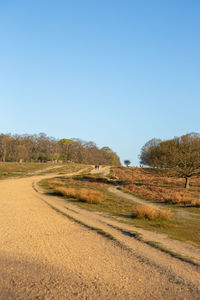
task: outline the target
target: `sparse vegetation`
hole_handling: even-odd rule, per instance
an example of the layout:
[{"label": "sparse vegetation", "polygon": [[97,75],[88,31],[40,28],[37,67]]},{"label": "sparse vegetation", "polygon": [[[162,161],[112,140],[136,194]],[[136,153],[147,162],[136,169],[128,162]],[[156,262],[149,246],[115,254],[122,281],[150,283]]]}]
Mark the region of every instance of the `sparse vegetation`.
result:
[{"label": "sparse vegetation", "polygon": [[77,197],[77,199],[80,201],[92,204],[95,203],[95,204],[97,203],[101,203],[103,199],[103,193],[99,191],[92,190],[86,189],[82,189],[78,192]]},{"label": "sparse vegetation", "polygon": [[200,175],[200,134],[196,133],[190,133],[180,137],[176,137],[171,140],[162,141],[157,139],[153,139],[146,143],[142,149],[140,159],[141,164],[148,166],[153,167],[164,169],[167,173],[175,176],[180,177],[185,179],[185,188],[189,188],[189,181],[193,176]]},{"label": "sparse vegetation", "polygon": [[153,186],[139,186],[132,184],[127,186],[126,185],[126,189],[136,194],[151,200],[155,200],[159,202],[161,202],[173,204],[177,204],[181,205],[186,206],[200,207],[200,199],[195,199],[192,197],[193,193],[187,192],[187,193],[181,190],[173,189],[169,189]]},{"label": "sparse vegetation", "polygon": [[[44,180],[40,182],[41,186],[46,189],[50,193],[57,194],[58,196],[61,187],[63,193],[63,188],[69,191],[67,196],[66,200],[70,201],[83,208],[91,210],[97,210],[109,213],[116,215],[125,216],[130,215],[136,205],[133,202],[114,195],[107,190],[108,185],[105,183],[103,183],[103,177],[99,183],[100,178],[89,175],[91,176],[76,176],[72,178],[64,179],[66,178],[60,178]],[[85,189],[90,191],[94,193],[100,192],[102,198],[100,202],[92,204],[88,202],[82,202],[79,197],[74,196],[73,198],[73,194],[77,195],[78,192]],[[72,197],[68,196],[71,192]]]},{"label": "sparse vegetation", "polygon": [[[23,163],[13,162],[0,162],[0,179],[6,179],[12,177],[19,177],[30,176],[36,172],[39,174],[45,174],[46,172],[50,173],[54,173],[58,172],[64,174],[68,172],[75,172],[81,170],[79,169],[83,169],[83,165],[79,164],[70,163],[60,164],[55,164],[51,162],[44,163],[36,162],[38,163],[30,162]],[[89,170],[89,165],[88,168]]]},{"label": "sparse vegetation", "polygon": [[154,201],[167,203],[172,204],[176,204],[186,206],[200,207],[200,178],[196,177],[191,180],[191,185],[194,188],[188,189],[184,189],[184,179],[173,177],[167,177],[164,172],[164,170],[161,174],[159,170],[143,168],[113,168],[113,172],[116,177],[124,181],[125,185],[122,185],[122,188],[136,195],[141,196],[147,199]]},{"label": "sparse vegetation", "polygon": [[172,213],[168,210],[163,210],[155,208],[150,206],[144,205],[140,205],[136,207],[132,214],[132,217],[135,218],[143,219],[156,220],[162,220],[171,219],[172,215]]},{"label": "sparse vegetation", "polygon": [[[79,200],[79,201],[88,203],[92,204],[101,203],[103,198],[103,194],[102,192],[89,189],[84,189],[76,190],[73,188],[59,187],[53,187],[53,190],[55,194],[72,198]],[[55,185],[55,182],[54,183]]]},{"label": "sparse vegetation", "polygon": [[[199,233],[200,223],[200,219],[185,219],[177,215],[176,210],[176,206],[159,202],[159,208],[162,212],[158,217],[150,218],[152,217],[144,218],[133,217],[133,212],[136,212],[139,205],[130,200],[120,197],[108,191],[108,187],[112,184],[115,184],[115,180],[112,180],[98,177],[91,175],[82,175],[71,178],[67,178],[63,177],[44,180],[40,183],[42,187],[46,189],[50,193],[55,194],[53,187],[63,187],[77,191],[82,189],[86,189],[103,192],[103,198],[101,202],[97,203],[93,203],[83,202],[73,197],[65,197],[65,200],[75,204],[84,209],[108,213],[111,217],[118,218],[116,220],[149,230],[167,234],[169,237],[188,242],[199,247],[200,247],[200,237]],[[147,172],[139,168],[133,168],[137,170],[137,181],[135,177],[134,178],[137,182],[140,178],[139,173],[142,178],[146,180],[151,176],[151,180],[156,180],[156,176],[154,172],[146,173]],[[113,168],[114,177],[118,171],[125,176],[132,173],[132,168],[128,168],[124,167],[125,168]],[[121,182],[121,187],[125,188],[129,182],[128,178],[121,178],[120,180],[116,179],[116,182]],[[184,206],[188,211],[191,209]],[[176,188],[180,190],[180,186]],[[194,209],[198,210],[198,208],[192,208]]]},{"label": "sparse vegetation", "polygon": [[9,162],[11,163],[4,162],[0,162],[0,179],[5,179],[11,177],[25,176],[36,171],[41,171],[49,167],[55,166],[51,163],[21,163]]},{"label": "sparse vegetation", "polygon": [[46,204],[58,213],[59,213],[64,216],[73,221],[76,223],[77,223],[85,227],[90,230],[94,231],[98,234],[103,236],[113,241],[113,240],[120,245],[121,245],[120,242],[117,241],[112,235],[105,231],[100,228],[89,225],[73,217],[66,213],[65,213],[61,210],[60,210],[47,202],[43,200]]}]

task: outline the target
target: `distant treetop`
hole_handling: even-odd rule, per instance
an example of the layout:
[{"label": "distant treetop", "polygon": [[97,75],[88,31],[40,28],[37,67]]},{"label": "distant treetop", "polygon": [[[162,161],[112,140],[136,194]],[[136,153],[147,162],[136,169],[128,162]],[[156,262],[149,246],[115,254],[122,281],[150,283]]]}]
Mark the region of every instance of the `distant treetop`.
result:
[{"label": "distant treetop", "polygon": [[128,167],[131,163],[131,161],[129,160],[124,160],[124,164]]},{"label": "distant treetop", "polygon": [[38,134],[40,135],[22,135],[0,134],[0,161],[44,161],[53,161],[57,160],[66,161],[70,161],[78,163],[91,164],[99,164],[121,166],[120,160],[116,153],[108,147],[98,148],[95,143],[82,141],[78,139],[69,139],[65,138],[58,140],[54,138],[50,137],[43,133]]},{"label": "distant treetop", "polygon": [[159,139],[155,139],[151,140],[144,145],[141,151],[140,158],[140,163],[151,167],[160,168],[164,169],[170,176],[177,176],[185,178],[185,187],[188,188],[189,186],[189,181],[190,177],[200,175],[200,133],[190,133],[180,137],[176,137],[170,140],[163,141]]}]

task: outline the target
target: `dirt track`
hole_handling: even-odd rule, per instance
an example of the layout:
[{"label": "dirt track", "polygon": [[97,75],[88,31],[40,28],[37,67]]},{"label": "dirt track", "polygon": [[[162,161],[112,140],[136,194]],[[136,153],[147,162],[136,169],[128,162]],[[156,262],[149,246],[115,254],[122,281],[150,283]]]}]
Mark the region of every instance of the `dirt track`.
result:
[{"label": "dirt track", "polygon": [[[32,183],[43,177],[32,177],[12,180],[5,180],[0,182],[0,218],[1,222],[0,231],[0,299],[138,299],[200,299],[200,281],[199,268],[177,260],[157,250],[142,244],[138,241],[116,232],[112,229],[112,233],[120,243],[112,241],[90,229],[73,221],[53,209],[42,200],[46,201],[52,206],[85,223],[90,222],[92,226],[104,226],[103,229],[107,230],[106,224],[96,218],[92,218],[86,211],[83,215],[73,207],[65,208],[66,203],[61,200],[37,193],[32,187]],[[152,255],[146,255],[152,250]]]}]

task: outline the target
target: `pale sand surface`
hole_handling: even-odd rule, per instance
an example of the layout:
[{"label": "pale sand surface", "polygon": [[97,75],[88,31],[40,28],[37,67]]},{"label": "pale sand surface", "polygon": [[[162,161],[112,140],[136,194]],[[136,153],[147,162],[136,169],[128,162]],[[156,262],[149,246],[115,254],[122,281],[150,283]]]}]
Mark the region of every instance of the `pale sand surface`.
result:
[{"label": "pale sand surface", "polygon": [[65,208],[66,201],[58,199],[37,193],[32,187],[32,182],[43,178],[44,176],[0,181],[0,299],[126,299],[200,299],[200,283],[199,268],[177,260],[159,251],[141,243],[129,237],[124,236],[110,227],[117,240],[124,246],[129,246],[130,250],[124,247],[71,220],[57,212],[45,203],[43,199],[60,210],[78,219],[81,218],[82,222],[91,222],[92,226],[106,226],[102,229],[108,230],[108,224],[89,215],[71,211]]}]

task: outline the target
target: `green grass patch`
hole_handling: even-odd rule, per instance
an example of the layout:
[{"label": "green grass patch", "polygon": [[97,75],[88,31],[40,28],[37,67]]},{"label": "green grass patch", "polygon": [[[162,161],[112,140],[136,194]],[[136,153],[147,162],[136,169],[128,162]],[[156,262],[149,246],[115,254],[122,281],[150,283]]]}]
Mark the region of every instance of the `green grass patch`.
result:
[{"label": "green grass patch", "polygon": [[52,163],[26,163],[8,162],[0,162],[0,179],[4,179],[12,177],[26,176],[30,174],[28,173],[32,173],[37,171],[41,171],[49,167],[54,166],[56,166]]},{"label": "green grass patch", "polygon": [[[81,202],[75,199],[64,197],[65,200],[75,204],[80,207],[91,211],[95,211],[107,213],[111,217],[117,218],[117,220],[138,227],[155,232],[167,234],[171,238],[179,240],[185,242],[189,243],[200,248],[200,219],[187,219],[176,216],[176,209],[173,205],[169,205],[165,203],[160,204],[163,208],[167,208],[173,212],[173,218],[168,220],[153,220],[132,218],[131,215],[134,210],[138,204],[131,200],[116,196],[116,195],[108,191],[109,184],[99,183],[99,178],[95,181],[88,180],[84,177],[79,176],[72,178],[55,178],[41,181],[40,184],[47,192],[53,194],[53,190],[50,186],[52,181],[57,180],[61,182],[61,185],[69,188],[73,188],[77,189],[86,188],[97,190],[102,192],[104,196],[101,203],[92,204]],[[191,208],[185,207],[184,210],[187,210]]]},{"label": "green grass patch", "polygon": [[[31,173],[37,172],[37,171],[41,172],[37,175],[42,175],[52,173],[57,173],[63,174],[71,172],[75,172],[80,170],[87,166],[88,165],[84,165],[72,163],[68,163],[60,165],[56,165],[56,164],[50,162],[46,163],[30,162],[23,163],[11,162],[0,162],[0,179],[6,179],[14,177],[20,177],[31,176]],[[49,169],[50,170],[45,170],[45,169]]]},{"label": "green grass patch", "polygon": [[[125,216],[123,217],[129,216],[131,211],[137,206],[133,202],[123,198],[115,196],[113,193],[108,192],[106,184],[102,184],[94,183],[80,180],[66,179],[64,178],[60,180],[65,185],[61,185],[69,188],[73,188],[77,189],[86,188],[97,190],[103,193],[104,197],[101,203],[91,204],[79,201],[75,199],[71,198],[64,197],[66,200],[71,202],[77,205],[82,208],[93,211],[92,210],[101,212],[105,212],[113,215],[120,216]],[[51,183],[55,180],[59,180],[59,178],[55,178],[53,179],[43,180],[40,182],[40,186],[45,189],[48,193],[54,194],[52,188],[50,187]]]}]

